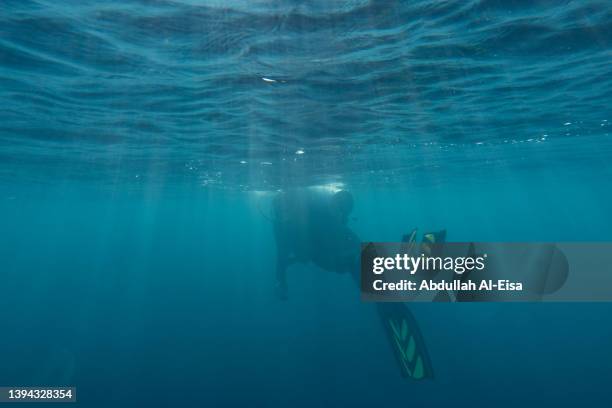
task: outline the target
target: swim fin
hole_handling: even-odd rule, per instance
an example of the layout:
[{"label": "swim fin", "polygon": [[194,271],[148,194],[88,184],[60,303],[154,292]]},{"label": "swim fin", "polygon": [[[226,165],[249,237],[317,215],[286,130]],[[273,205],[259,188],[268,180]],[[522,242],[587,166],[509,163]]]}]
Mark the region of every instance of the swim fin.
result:
[{"label": "swim fin", "polygon": [[421,244],[421,252],[428,256],[440,256],[439,254],[442,250],[445,242],[446,236],[446,230],[440,230],[442,231],[426,233],[423,236]]},{"label": "swim fin", "polygon": [[377,303],[377,310],[381,321],[400,368],[403,377],[408,377],[416,380],[429,379],[433,378],[433,368],[423,339],[416,321],[414,317],[406,305],[402,303]]},{"label": "swim fin", "polygon": [[[404,303],[386,302],[378,302],[376,305],[378,314],[389,342],[400,368],[402,376],[416,380],[429,379],[433,378],[433,369],[425,343],[416,320],[408,308]],[[412,254],[417,245],[417,228],[410,233],[403,236],[400,249],[402,253]],[[378,256],[375,246],[371,243],[362,250],[367,259]],[[436,238],[443,242],[445,232],[441,232],[434,235],[432,240],[424,239],[424,243],[437,244]],[[372,287],[362,282],[362,290]],[[360,279],[355,276],[357,283]]]}]

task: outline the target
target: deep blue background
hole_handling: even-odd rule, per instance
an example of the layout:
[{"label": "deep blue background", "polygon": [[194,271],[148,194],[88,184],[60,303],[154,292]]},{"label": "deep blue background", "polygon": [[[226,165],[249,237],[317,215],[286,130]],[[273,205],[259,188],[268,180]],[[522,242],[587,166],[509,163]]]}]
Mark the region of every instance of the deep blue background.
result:
[{"label": "deep blue background", "polygon": [[[609,304],[412,304],[435,366],[435,381],[416,383],[401,379],[372,305],[362,303],[350,277],[327,272],[308,265],[296,265],[289,270],[290,299],[283,303],[273,297],[274,250],[271,226],[265,215],[272,194],[212,191],[197,188],[120,192],[108,197],[90,186],[70,184],[63,187],[4,188],[1,212],[6,215],[0,245],[2,257],[1,316],[5,328],[0,343],[4,356],[0,379],[1,384],[73,384],[79,387],[79,401],[87,406],[130,405],[168,406],[174,398],[182,404],[273,406],[353,405],[365,406],[379,403],[445,405],[453,403],[512,405],[523,402],[562,405],[579,402],[586,395],[599,402],[611,400],[606,389],[612,360]],[[521,188],[503,184],[443,186],[438,189],[355,189],[356,209],[351,224],[364,240],[393,241],[417,224],[421,229],[448,227],[448,240],[604,240],[608,237],[610,194],[583,187],[578,180],[565,179],[564,187],[582,194],[580,199],[570,199],[551,181],[525,182]]]}]

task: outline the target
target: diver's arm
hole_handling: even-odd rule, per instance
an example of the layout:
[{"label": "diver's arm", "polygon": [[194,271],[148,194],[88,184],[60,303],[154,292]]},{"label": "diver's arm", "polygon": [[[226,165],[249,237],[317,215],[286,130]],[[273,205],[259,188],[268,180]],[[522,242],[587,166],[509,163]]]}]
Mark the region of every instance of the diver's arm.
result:
[{"label": "diver's arm", "polygon": [[289,250],[285,239],[286,231],[286,226],[277,219],[274,224],[274,233],[276,244],[276,255],[275,290],[276,296],[283,300],[287,298],[287,286],[286,271],[288,263],[288,259]]},{"label": "diver's arm", "polygon": [[288,296],[287,273],[287,268],[293,263],[297,262],[297,258],[294,256],[288,256],[286,255],[277,257],[276,274],[276,288],[277,296],[283,300],[286,300]]},{"label": "diver's arm", "polygon": [[286,259],[282,259],[285,257],[278,257],[277,261],[276,270],[276,277],[277,283],[281,284],[285,286],[287,285],[286,278],[286,273],[287,265],[288,263]]},{"label": "diver's arm", "polygon": [[286,257],[282,256],[277,256],[276,273],[276,285],[275,290],[278,297],[283,300],[286,300],[288,295],[287,294],[288,291],[286,274],[288,263]]}]

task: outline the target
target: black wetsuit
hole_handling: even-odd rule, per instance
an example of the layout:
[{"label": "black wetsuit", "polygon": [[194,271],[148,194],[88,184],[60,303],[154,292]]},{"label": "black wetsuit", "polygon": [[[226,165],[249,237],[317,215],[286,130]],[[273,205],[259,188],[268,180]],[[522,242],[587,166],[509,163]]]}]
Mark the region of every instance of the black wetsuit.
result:
[{"label": "black wetsuit", "polygon": [[286,286],[286,268],[293,262],[311,262],[323,269],[340,273],[351,272],[356,273],[358,269],[359,253],[359,239],[351,230],[347,224],[350,209],[343,208],[338,206],[333,192],[303,189],[278,194],[274,202],[274,229],[277,246],[277,280],[280,286]]}]

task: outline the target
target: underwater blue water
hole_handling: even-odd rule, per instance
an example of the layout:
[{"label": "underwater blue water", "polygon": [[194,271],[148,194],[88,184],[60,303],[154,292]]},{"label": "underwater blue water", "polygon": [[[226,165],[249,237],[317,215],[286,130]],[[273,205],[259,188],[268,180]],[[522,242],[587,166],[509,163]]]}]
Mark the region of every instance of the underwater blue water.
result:
[{"label": "underwater blue water", "polygon": [[612,364],[612,304],[410,304],[431,354],[436,379],[424,383],[401,379],[372,304],[362,303],[349,277],[298,264],[289,270],[289,301],[281,302],[273,294],[276,249],[269,214],[275,192],[302,186],[331,186],[351,190],[356,204],[349,226],[365,241],[395,241],[416,226],[422,231],[447,228],[449,241],[610,241],[612,224],[612,136],[612,9],[608,1],[387,1],[193,0],[52,1],[2,0],[0,8],[0,318],[2,323],[0,385],[75,385],[81,406],[304,406],[538,406],[610,405],[609,381]]}]

